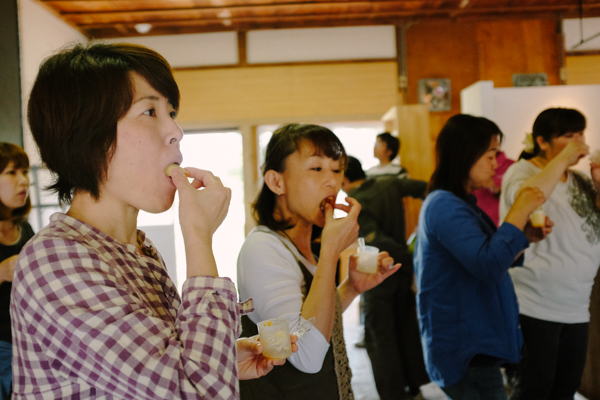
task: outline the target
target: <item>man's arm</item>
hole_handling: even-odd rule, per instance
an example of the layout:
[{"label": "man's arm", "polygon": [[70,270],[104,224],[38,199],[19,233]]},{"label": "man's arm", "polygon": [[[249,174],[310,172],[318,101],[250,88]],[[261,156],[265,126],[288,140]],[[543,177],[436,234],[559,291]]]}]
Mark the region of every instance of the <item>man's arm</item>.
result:
[{"label": "man's arm", "polygon": [[411,197],[420,199],[424,199],[427,188],[428,183],[420,180],[417,180],[406,178],[396,180],[402,197]]}]

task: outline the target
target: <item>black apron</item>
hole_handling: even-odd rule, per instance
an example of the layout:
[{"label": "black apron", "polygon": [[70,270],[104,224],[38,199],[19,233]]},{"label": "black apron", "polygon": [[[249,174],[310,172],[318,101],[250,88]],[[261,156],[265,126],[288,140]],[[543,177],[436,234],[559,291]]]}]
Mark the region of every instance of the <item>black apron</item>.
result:
[{"label": "black apron", "polygon": [[[265,376],[257,379],[240,381],[240,400],[335,400],[339,399],[338,387],[334,361],[333,344],[330,345],[320,371],[314,374],[304,373],[297,369],[288,361],[282,366],[277,366]],[[242,318],[242,332],[241,337],[250,337],[258,334],[257,325],[245,314]],[[310,289],[313,276],[294,254],[305,280],[305,298]]]}]

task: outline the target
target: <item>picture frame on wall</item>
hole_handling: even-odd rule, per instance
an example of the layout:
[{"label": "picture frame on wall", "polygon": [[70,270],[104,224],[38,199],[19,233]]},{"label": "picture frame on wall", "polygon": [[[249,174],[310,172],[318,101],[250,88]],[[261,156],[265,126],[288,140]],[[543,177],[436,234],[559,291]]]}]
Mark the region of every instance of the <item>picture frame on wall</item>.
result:
[{"label": "picture frame on wall", "polygon": [[451,109],[451,92],[450,79],[444,78],[429,78],[427,79],[420,79],[418,82],[419,103],[428,105],[430,111],[447,111]]}]

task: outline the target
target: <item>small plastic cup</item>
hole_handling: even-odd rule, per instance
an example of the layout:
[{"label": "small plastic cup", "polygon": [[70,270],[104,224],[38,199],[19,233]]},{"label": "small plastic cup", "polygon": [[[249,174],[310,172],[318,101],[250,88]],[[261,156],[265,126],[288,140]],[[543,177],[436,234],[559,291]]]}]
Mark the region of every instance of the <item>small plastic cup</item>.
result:
[{"label": "small plastic cup", "polygon": [[372,274],[376,274],[378,267],[378,260],[379,248],[372,246],[367,246],[363,247],[358,247],[358,257],[357,270],[367,273]]},{"label": "small plastic cup", "polygon": [[540,208],[539,208],[531,214],[530,218],[531,220],[531,225],[534,227],[545,227],[545,215],[544,211]]},{"label": "small plastic cup", "polygon": [[290,338],[289,325],[287,319],[275,319],[262,321],[257,324],[259,332],[260,340],[263,346],[263,350],[262,354],[266,357],[272,359],[283,359],[288,357],[292,354],[292,350]]}]

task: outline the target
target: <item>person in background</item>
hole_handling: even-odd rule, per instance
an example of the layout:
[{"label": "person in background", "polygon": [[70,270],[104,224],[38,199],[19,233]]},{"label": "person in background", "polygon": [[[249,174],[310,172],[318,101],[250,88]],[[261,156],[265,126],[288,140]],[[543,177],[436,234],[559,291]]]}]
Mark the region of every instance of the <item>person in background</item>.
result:
[{"label": "person in background", "polygon": [[392,176],[383,176],[367,180],[359,160],[350,156],[342,183],[342,190],[361,204],[361,211],[358,217],[359,235],[364,238],[367,245],[374,246],[389,253],[392,258],[402,264],[402,268],[396,273],[374,288],[363,293],[365,318],[365,341],[380,399],[383,400],[420,398],[420,387],[429,382],[424,363],[417,320],[415,294],[412,288],[414,280],[412,253],[408,252],[405,237],[405,215],[402,197],[424,198],[427,187],[427,182]]},{"label": "person in background", "polygon": [[401,143],[399,138],[396,137],[387,132],[383,132],[377,136],[374,148],[374,155],[379,161],[379,165],[372,167],[366,171],[366,175],[370,178],[379,175],[399,175],[402,177],[408,177],[408,173],[405,168],[398,164],[393,164],[392,162],[397,156],[399,152]]},{"label": "person in background", "polygon": [[29,160],[27,155],[21,147],[10,143],[0,143],[0,400],[10,399],[12,384],[12,345],[10,307],[10,297],[15,266],[20,251],[25,244],[34,234],[32,228],[26,220],[31,209],[31,203],[28,195],[29,185],[28,173],[29,169]]},{"label": "person in background", "polygon": [[586,360],[590,314],[589,309],[592,286],[600,264],[600,165],[590,164],[591,179],[583,173],[572,169],[590,151],[585,142],[586,119],[578,110],[564,108],[550,108],[540,113],[534,122],[532,134],[528,136],[530,142],[528,159],[521,159],[510,167],[504,177],[501,199],[501,218],[507,218],[508,209],[516,202],[517,193],[527,187],[539,187],[547,199],[542,211],[557,224],[552,235],[526,249],[524,268],[512,269],[511,273],[520,307],[520,323],[524,339],[524,355],[516,370],[511,399],[535,400],[540,399],[572,399],[580,384]]},{"label": "person in background", "polygon": [[521,358],[522,336],[519,328],[518,305],[508,269],[523,262],[522,252],[529,246],[529,242],[540,240],[551,231],[552,222],[547,220],[544,228],[533,228],[529,222],[529,215],[546,200],[539,188],[523,188],[499,228],[477,205],[472,190],[492,186],[497,165],[496,156],[502,137],[501,130],[491,121],[481,117],[459,114],[450,118],[441,130],[436,142],[436,167],[430,181],[429,191],[420,212],[414,260],[419,320],[426,367],[430,378],[453,400],[468,400],[475,399],[498,400],[506,398],[500,367],[505,362],[516,362]]},{"label": "person in background", "polygon": [[[375,145],[373,151],[374,156],[379,160],[379,165],[369,168],[365,173],[368,178],[384,175],[396,175],[402,178],[407,178],[408,174],[407,170],[399,164],[392,163],[399,153],[401,143],[399,138],[394,136],[388,132],[384,132],[377,135]],[[366,332],[363,332],[361,339],[354,345],[359,348],[366,348]],[[360,320],[364,325],[364,299],[361,295],[360,302]]]},{"label": "person in background", "polygon": [[477,206],[483,210],[494,222],[499,227],[499,221],[500,195],[502,184],[502,180],[504,175],[507,170],[515,161],[507,158],[503,151],[498,151],[496,158],[498,166],[496,170],[496,173],[493,179],[494,183],[491,187],[473,190],[473,194],[477,200]]},{"label": "person in background", "polygon": [[[347,164],[347,157],[341,142],[329,129],[315,125],[289,124],[280,127],[275,131],[267,147],[263,170],[264,182],[253,206],[255,218],[258,224],[246,238],[238,257],[238,280],[240,295],[254,298],[255,311],[243,317],[244,328],[242,336],[255,335],[259,321],[277,318],[288,319],[291,332],[307,320],[315,318],[314,327],[300,339],[299,351],[291,356],[288,363],[262,378],[241,383],[241,398],[263,400],[314,400],[353,399],[350,370],[343,336],[342,313],[357,295],[376,286],[398,270],[400,264],[394,265],[387,252],[381,252],[378,257],[378,271],[373,275],[356,270],[356,256],[350,256],[348,277],[336,287],[335,280],[338,259],[343,251],[357,240],[359,229],[357,219],[362,206],[355,200],[347,196],[348,205],[333,204],[341,186],[343,174]],[[314,225],[322,227],[320,253],[318,257],[311,252],[311,236]],[[349,213],[346,217],[333,219],[334,208]]]},{"label": "person in background", "polygon": [[[239,304],[232,280],[219,277],[211,246],[213,234],[227,214],[231,192],[211,172],[189,167],[192,183],[185,176],[179,146],[184,134],[175,121],[179,104],[179,90],[167,61],[153,50],[133,44],[78,44],[43,61],[32,89],[28,107],[28,121],[43,162],[55,176],[50,188],[56,192],[61,203],[71,205],[66,213],[53,214],[49,223],[23,247],[15,268],[11,304],[13,339],[14,399],[50,398],[207,399],[239,399],[238,379],[251,379],[268,373],[276,362],[264,358],[258,339],[237,339],[241,330],[240,314],[251,310],[249,303]],[[187,275],[181,299],[154,244],[136,227],[139,210],[156,213],[170,209],[177,190],[180,198],[179,214],[187,261]],[[164,170],[174,167],[168,176]]]}]

